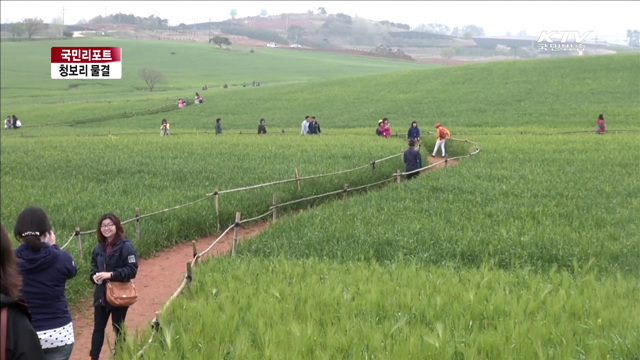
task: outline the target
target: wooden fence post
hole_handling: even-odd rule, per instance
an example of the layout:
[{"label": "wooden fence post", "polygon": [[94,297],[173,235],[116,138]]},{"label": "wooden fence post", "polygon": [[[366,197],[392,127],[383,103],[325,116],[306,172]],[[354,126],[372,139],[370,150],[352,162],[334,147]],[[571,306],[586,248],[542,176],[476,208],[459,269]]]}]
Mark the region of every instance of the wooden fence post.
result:
[{"label": "wooden fence post", "polygon": [[277,219],[277,194],[275,193],[273,193],[273,203],[272,201],[273,208],[273,222],[275,223]]},{"label": "wooden fence post", "polygon": [[445,168],[448,168],[448,158],[445,158]]},{"label": "wooden fence post", "polygon": [[300,191],[301,189],[301,182],[299,178],[300,178],[298,168],[294,168],[295,172],[295,176],[297,181],[298,190]]},{"label": "wooden fence post", "polygon": [[139,241],[140,239],[140,208],[138,207],[137,206],[135,210],[136,212],[136,241]]},{"label": "wooden fence post", "polygon": [[191,261],[187,261],[189,262],[186,262],[187,273],[186,277],[187,281],[187,288],[190,289],[190,287],[192,280],[192,266]]},{"label": "wooden fence post", "polygon": [[348,188],[348,184],[344,184],[343,193],[343,200],[345,200],[347,196]]},{"label": "wooden fence post", "polygon": [[241,216],[241,212],[236,212],[236,220],[234,226],[234,236],[232,250],[232,255],[234,256],[236,255],[236,251],[238,239],[240,223]]},{"label": "wooden fence post", "polygon": [[193,256],[193,258],[196,258],[198,254],[197,248],[196,245],[196,241],[194,240],[192,240]]},{"label": "wooden fence post", "polygon": [[215,188],[214,194],[215,198],[215,203],[217,222],[217,231],[220,231],[220,226],[219,207],[219,197],[218,188]]},{"label": "wooden fence post", "polygon": [[77,236],[78,244],[78,249],[80,254],[80,258],[83,260],[84,259],[83,254],[82,239],[81,241],[80,227],[76,227],[75,230],[75,235]]},{"label": "wooden fence post", "polygon": [[398,169],[396,173],[397,183],[400,184],[401,182],[401,171]]}]

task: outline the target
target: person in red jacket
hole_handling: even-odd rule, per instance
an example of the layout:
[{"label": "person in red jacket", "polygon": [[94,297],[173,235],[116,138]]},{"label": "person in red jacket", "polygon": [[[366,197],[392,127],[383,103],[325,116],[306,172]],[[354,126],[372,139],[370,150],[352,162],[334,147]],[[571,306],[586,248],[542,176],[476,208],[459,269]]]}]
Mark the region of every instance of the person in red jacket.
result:
[{"label": "person in red jacket", "polygon": [[379,131],[382,137],[389,138],[391,135],[391,130],[389,126],[389,119],[385,117],[384,119],[383,117],[383,121],[379,128]]},{"label": "person in red jacket", "polygon": [[600,114],[597,121],[597,133],[600,134],[604,134],[606,131],[606,123],[603,114]]}]

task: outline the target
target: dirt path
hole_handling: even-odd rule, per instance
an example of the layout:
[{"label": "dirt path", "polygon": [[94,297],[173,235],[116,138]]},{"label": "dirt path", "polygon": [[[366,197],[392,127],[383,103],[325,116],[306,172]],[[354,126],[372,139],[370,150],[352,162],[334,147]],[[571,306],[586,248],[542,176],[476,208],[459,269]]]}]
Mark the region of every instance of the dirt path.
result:
[{"label": "dirt path", "polygon": [[[140,259],[138,273],[135,281],[139,296],[138,302],[128,310],[126,321],[127,329],[131,332],[148,328],[151,321],[164,304],[178,288],[183,281],[186,271],[186,263],[191,260],[193,255],[192,242],[189,241],[161,251],[149,259]],[[75,333],[75,343],[71,360],[87,360],[89,354],[93,324],[93,317],[92,296],[72,309]],[[206,256],[210,257],[228,253],[231,249],[234,231],[230,231]],[[240,229],[240,236],[241,240],[252,238],[258,234],[268,226],[271,222],[260,222]],[[101,354],[101,359],[110,359],[108,340],[113,344],[113,332],[110,320],[107,325],[105,342]],[[218,236],[211,236],[196,240],[197,251],[202,252],[216,240]],[[427,152],[425,155],[431,164],[443,160],[439,157],[431,158]],[[431,168],[435,170],[443,168],[444,163]],[[459,161],[450,160],[448,165],[454,165]]]}]

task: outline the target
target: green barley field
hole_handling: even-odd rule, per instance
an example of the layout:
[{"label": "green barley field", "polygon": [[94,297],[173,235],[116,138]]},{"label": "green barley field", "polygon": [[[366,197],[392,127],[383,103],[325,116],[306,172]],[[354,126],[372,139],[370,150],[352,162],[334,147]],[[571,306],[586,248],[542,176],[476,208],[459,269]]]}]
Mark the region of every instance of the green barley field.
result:
[{"label": "green barley field", "polygon": [[[213,233],[232,224],[237,210],[247,219],[268,212],[274,192],[281,202],[386,180],[403,167],[400,157],[344,174],[289,183],[221,195],[218,215],[211,192],[294,178],[294,168],[302,177],[356,168],[400,152],[407,146],[403,138],[412,120],[418,121],[424,135],[423,158],[434,148],[433,123],[440,120],[457,138],[480,142],[483,152],[452,167],[398,185],[393,182],[366,190],[297,204],[279,211],[280,220],[240,247],[237,257],[208,261],[195,268],[193,286],[161,315],[162,330],[147,350],[149,358],[220,359],[362,358],[367,359],[632,359],[640,355],[640,287],[640,146],[640,57],[636,54],[503,62],[444,68],[417,63],[279,49],[233,47],[229,52],[205,45],[111,39],[73,41],[73,46],[122,46],[124,79],[105,81],[50,80],[49,49],[69,42],[1,43],[1,100],[3,115],[17,113],[25,127],[1,132],[1,219],[10,232],[21,209],[34,203],[48,210],[60,242],[68,240],[76,227],[90,231],[101,214],[112,210],[123,219],[134,218],[136,206],[145,214],[201,199],[193,205],[143,219],[137,247],[143,257],[170,245]],[[143,65],[161,70],[166,78],[150,93],[136,72]],[[300,137],[299,128],[304,115],[316,115],[324,133],[318,137]],[[91,294],[84,276],[77,277],[67,291],[73,303]],[[131,358],[147,341],[148,331],[132,337],[118,357]],[[396,137],[381,139],[372,134],[378,119],[387,116]],[[177,98],[192,99],[196,90],[203,94],[206,103],[178,110]],[[597,114],[604,113],[611,131],[603,136],[594,135]],[[78,259],[82,273],[88,273],[87,254],[82,257],[74,240],[67,249]],[[468,154],[468,145],[451,142],[449,156]],[[159,137],[159,122],[166,117],[171,124],[171,137]],[[266,118],[268,135],[256,136],[258,119]],[[217,136],[212,133],[216,118],[223,118],[224,134]],[[262,82],[260,87],[241,87],[255,80]],[[92,245],[96,235],[82,237]],[[126,230],[133,237],[133,223]]]}]

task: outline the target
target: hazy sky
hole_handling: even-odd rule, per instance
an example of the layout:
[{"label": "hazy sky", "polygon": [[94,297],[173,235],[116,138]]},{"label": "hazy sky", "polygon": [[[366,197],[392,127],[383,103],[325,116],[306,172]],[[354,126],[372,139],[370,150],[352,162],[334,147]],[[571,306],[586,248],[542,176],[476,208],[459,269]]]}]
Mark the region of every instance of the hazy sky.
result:
[{"label": "hazy sky", "polygon": [[82,19],[89,20],[97,15],[114,14],[119,12],[145,17],[152,15],[169,20],[169,25],[188,24],[229,19],[231,10],[236,8],[238,17],[257,16],[264,8],[269,16],[284,13],[300,13],[324,7],[329,14],[341,13],[376,20],[384,20],[417,26],[423,23],[442,23],[451,27],[473,24],[484,28],[486,35],[504,35],[508,31],[514,35],[523,29],[529,36],[538,36],[541,31],[593,31],[589,39],[597,35],[599,39],[610,38],[624,38],[628,29],[640,29],[640,2],[634,1],[152,1],[1,1],[0,4],[2,22],[16,22],[28,17],[39,17],[48,22],[64,12],[65,24],[74,24]]}]

